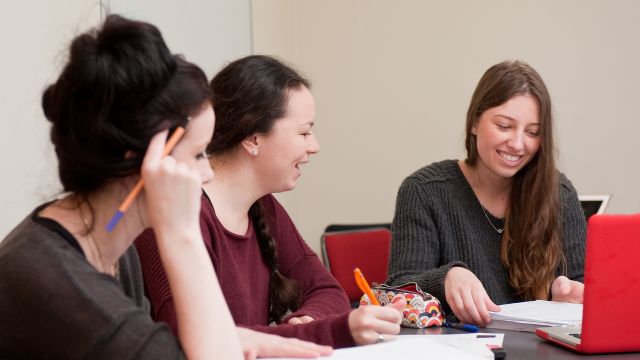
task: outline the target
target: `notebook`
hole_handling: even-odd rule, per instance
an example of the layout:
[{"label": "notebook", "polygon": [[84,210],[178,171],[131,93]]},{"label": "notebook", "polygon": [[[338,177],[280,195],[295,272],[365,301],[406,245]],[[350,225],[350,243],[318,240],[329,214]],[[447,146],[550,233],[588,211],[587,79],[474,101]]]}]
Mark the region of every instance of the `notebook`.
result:
[{"label": "notebook", "polygon": [[640,351],[640,305],[640,269],[638,265],[640,258],[640,214],[630,215],[608,215],[600,214],[591,216],[588,223],[584,286],[585,286],[582,323],[581,327],[562,327],[540,328],[535,331],[537,335],[550,341],[583,353],[627,352]]},{"label": "notebook", "polygon": [[535,332],[537,328],[545,326],[564,326],[569,325],[580,326],[582,319],[583,305],[563,302],[559,302],[540,300],[531,301],[506,304],[501,304],[501,312],[490,312],[492,320],[486,327],[496,329],[519,331]]}]

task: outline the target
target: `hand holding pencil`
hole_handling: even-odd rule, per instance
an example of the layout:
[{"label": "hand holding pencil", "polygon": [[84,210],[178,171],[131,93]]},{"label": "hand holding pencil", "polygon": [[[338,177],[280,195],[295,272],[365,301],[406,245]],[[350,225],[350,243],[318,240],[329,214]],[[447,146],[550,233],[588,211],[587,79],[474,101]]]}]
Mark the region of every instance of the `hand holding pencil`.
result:
[{"label": "hand holding pencil", "polygon": [[[185,132],[185,128],[178,127],[164,145],[162,139],[166,138],[168,131],[166,130],[155,135],[152,139],[147,150],[143,164],[155,161],[159,161],[163,158],[169,155]],[[107,231],[110,232],[112,231],[142,190],[144,185],[144,175],[136,184],[125,198],[112,218],[107,225]],[[157,159],[151,159],[155,157]]]},{"label": "hand holding pencil", "polygon": [[197,231],[197,235],[200,236],[199,220],[200,204],[200,198],[202,190],[202,182],[200,174],[195,170],[169,156],[165,156],[167,146],[163,143],[166,136],[166,131],[156,135],[151,141],[143,161],[141,173],[144,184],[147,210],[149,225],[153,227],[160,241],[160,233],[173,233],[177,231]]},{"label": "hand holding pencil", "polygon": [[406,305],[406,301],[400,301],[384,306],[380,306],[364,276],[357,267],[354,271],[354,276],[358,285],[362,291],[368,295],[373,306],[361,306],[357,309],[351,312],[349,316],[349,327],[353,338],[357,345],[365,345],[388,340],[392,338],[400,332],[400,325],[402,318],[402,311]]}]

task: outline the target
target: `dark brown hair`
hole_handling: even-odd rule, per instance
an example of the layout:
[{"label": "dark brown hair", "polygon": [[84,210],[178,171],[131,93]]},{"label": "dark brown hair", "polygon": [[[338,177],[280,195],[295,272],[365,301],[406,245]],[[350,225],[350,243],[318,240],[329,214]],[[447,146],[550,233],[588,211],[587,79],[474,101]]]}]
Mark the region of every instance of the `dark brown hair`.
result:
[{"label": "dark brown hair", "polygon": [[484,111],[502,104],[517,95],[528,94],[536,99],[539,107],[540,125],[540,147],[537,153],[526,166],[514,175],[505,221],[505,231],[503,235],[501,247],[501,261],[508,270],[510,283],[524,300],[547,299],[551,283],[556,278],[558,267],[566,268],[559,231],[559,186],[558,173],[555,166],[555,150],[553,136],[553,121],[550,95],[540,75],[529,65],[520,61],[505,61],[489,68],[479,82],[472,97],[467,115],[465,145],[467,153],[466,163],[473,167],[477,164],[478,156],[476,137],[471,131]]},{"label": "dark brown hair", "polygon": [[[128,176],[139,172],[145,150],[152,136],[163,129],[186,125],[188,117],[200,111],[204,103],[211,100],[211,92],[208,86],[206,76],[200,68],[177,55],[172,55],[166,45],[159,30],[151,24],[126,19],[117,15],[109,15],[101,28],[79,35],[71,42],[69,58],[58,79],[45,90],[42,99],[42,107],[46,117],[52,124],[50,134],[58,160],[58,172],[64,191],[73,193],[83,199],[111,179]],[[125,156],[128,152],[134,156]]]},{"label": "dark brown hair", "polygon": [[[277,120],[283,118],[286,114],[289,91],[304,87],[309,88],[311,84],[291,68],[274,58],[260,55],[252,55],[232,62],[219,72],[210,83],[214,95],[213,104],[216,117],[216,124],[212,140],[207,150],[212,157],[234,150],[246,138],[257,133],[269,133]],[[263,258],[271,270],[269,293],[270,302],[269,321],[279,323],[288,310],[295,311],[301,304],[301,295],[299,287],[295,281],[284,276],[279,270],[276,241],[271,234],[265,219],[265,211],[258,200],[249,209],[249,215],[253,223]]]}]

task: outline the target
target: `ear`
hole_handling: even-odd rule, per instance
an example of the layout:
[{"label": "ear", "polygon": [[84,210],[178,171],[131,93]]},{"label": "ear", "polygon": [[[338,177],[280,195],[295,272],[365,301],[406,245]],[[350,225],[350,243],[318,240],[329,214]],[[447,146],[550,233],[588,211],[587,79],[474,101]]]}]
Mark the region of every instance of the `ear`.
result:
[{"label": "ear", "polygon": [[477,135],[477,129],[476,124],[474,124],[471,129],[471,134],[476,135]]},{"label": "ear", "polygon": [[241,143],[242,146],[245,151],[249,154],[254,156],[257,155],[258,141],[258,136],[254,134],[244,139]]},{"label": "ear", "polygon": [[132,158],[135,154],[133,151],[129,150],[128,149],[125,153],[124,159],[127,160]]}]

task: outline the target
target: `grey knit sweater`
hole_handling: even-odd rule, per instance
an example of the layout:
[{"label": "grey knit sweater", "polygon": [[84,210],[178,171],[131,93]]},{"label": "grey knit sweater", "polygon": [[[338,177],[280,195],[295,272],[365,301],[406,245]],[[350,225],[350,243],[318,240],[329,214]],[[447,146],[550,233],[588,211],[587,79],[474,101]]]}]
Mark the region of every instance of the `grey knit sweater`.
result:
[{"label": "grey knit sweater", "polygon": [[[463,174],[456,160],[446,160],[423,167],[404,180],[398,193],[392,229],[393,235],[389,264],[389,283],[397,285],[407,282],[416,282],[424,290],[439,298],[448,312],[449,308],[445,303],[444,280],[448,270],[454,266],[462,266],[472,271],[483,284],[490,298],[497,304],[501,304],[522,301],[509,284],[507,271],[500,261],[501,235],[492,227],[482,211],[480,203]],[[576,191],[568,179],[561,173],[560,178],[561,223],[563,227],[562,238],[563,248],[567,263],[567,278],[583,282],[583,274],[586,228],[586,221]],[[487,212],[488,218],[496,228],[503,228],[504,219],[498,219]]]}]

